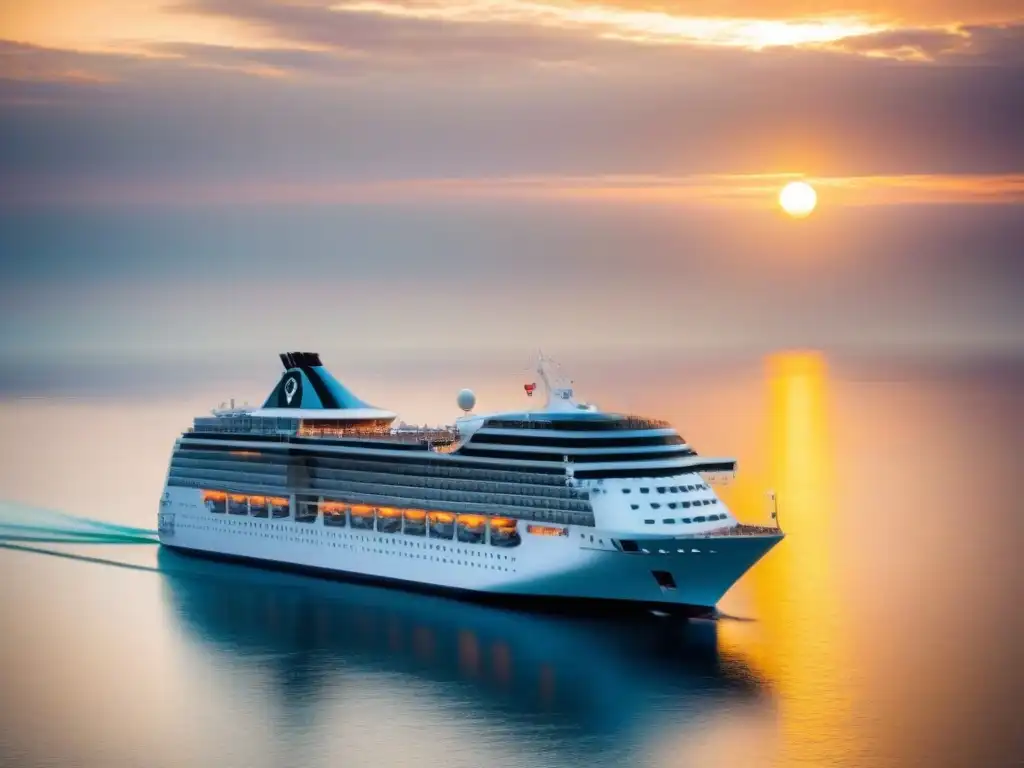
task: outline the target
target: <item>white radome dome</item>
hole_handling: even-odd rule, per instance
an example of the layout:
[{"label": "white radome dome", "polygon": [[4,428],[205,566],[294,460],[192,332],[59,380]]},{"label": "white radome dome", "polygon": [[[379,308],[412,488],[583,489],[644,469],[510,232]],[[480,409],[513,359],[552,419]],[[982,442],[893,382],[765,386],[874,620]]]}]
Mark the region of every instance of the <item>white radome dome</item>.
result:
[{"label": "white radome dome", "polygon": [[468,389],[462,389],[457,396],[457,404],[459,408],[467,413],[472,410],[476,403],[476,397],[472,390]]}]

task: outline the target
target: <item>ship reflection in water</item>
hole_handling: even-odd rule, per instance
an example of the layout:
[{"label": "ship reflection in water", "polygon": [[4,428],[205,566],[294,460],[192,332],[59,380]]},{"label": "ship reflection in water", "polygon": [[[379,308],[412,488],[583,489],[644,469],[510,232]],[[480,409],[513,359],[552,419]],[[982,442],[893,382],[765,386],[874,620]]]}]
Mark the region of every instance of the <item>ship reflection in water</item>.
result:
[{"label": "ship reflection in water", "polygon": [[[559,764],[636,764],[664,721],[654,702],[673,701],[673,731],[695,734],[716,710],[763,699],[759,681],[739,655],[718,653],[715,623],[656,620],[626,622],[559,618],[502,610],[394,590],[314,580],[194,560],[167,550],[159,554],[160,569],[172,574],[164,577],[166,603],[189,637],[233,667],[249,667],[266,677],[268,705],[279,714],[281,724],[320,722],[329,741],[345,734],[338,750],[378,750],[381,765],[412,761],[409,751],[437,748],[437,741],[454,738],[458,752],[473,751],[473,742],[502,754]],[[282,745],[282,759],[302,748],[298,743]],[[287,727],[278,735],[289,742]],[[489,760],[485,750],[476,759]]]}]

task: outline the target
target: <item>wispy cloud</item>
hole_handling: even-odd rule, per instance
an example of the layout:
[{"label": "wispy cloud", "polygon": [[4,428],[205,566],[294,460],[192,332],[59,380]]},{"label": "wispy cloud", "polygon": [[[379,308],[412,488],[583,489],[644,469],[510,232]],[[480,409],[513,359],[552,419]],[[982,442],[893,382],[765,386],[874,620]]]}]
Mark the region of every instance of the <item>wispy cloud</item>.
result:
[{"label": "wispy cloud", "polygon": [[453,0],[449,2],[375,2],[371,0],[354,0],[331,5],[331,10],[342,13],[370,13],[393,17],[440,21],[463,24],[511,24],[585,31],[598,37],[629,40],[641,43],[683,43],[742,47],[755,49],[827,42],[879,32],[887,28],[883,25],[854,17],[831,17],[787,19],[766,19],[755,17],[727,17],[697,16],[653,10],[630,10],[612,5],[533,2],[526,0]]},{"label": "wispy cloud", "polygon": [[858,54],[870,57],[923,62],[940,62],[948,64],[997,64],[1003,66],[1024,66],[1024,23],[988,26],[953,25],[944,27],[894,29],[836,40],[819,46],[823,49]]},{"label": "wispy cloud", "polygon": [[173,12],[173,0],[59,0],[0,0],[0,37],[13,41],[41,46],[82,52],[148,54],[150,45],[157,43],[176,42],[244,47],[253,46],[273,46],[278,42],[272,37],[227,16]]},{"label": "wispy cloud", "polygon": [[[322,0],[295,5],[263,0],[191,0],[180,7],[183,12],[241,21],[275,37],[308,44],[334,46],[381,55],[402,52],[408,57],[488,51],[496,55],[513,49],[525,58],[558,58],[550,46],[561,45],[561,58],[574,59],[580,51],[616,53],[622,49],[609,44],[628,43],[633,49],[652,45],[688,48],[720,47],[759,50],[782,48],[815,48],[887,58],[929,61],[944,53],[981,55],[1004,43],[1007,34],[1019,43],[1012,25],[1024,20],[1024,12],[995,7],[983,8],[978,18],[999,19],[986,25],[968,23],[976,14],[965,4],[959,14],[939,13],[931,23],[910,23],[899,7],[884,14],[875,4],[850,2],[809,15],[804,7],[794,7],[788,17],[784,12],[787,3],[731,3],[712,14],[710,5],[679,3],[554,2],[550,0],[387,0]],[[591,51],[586,44],[608,43]]]},{"label": "wispy cloud", "polygon": [[186,184],[157,184],[109,182],[9,186],[1,199],[8,205],[77,205],[86,207],[248,205],[364,205],[472,203],[476,201],[571,202],[686,206],[733,206],[764,209],[776,207],[776,196],[784,184],[799,177],[817,187],[822,207],[924,204],[1024,204],[1024,174],[984,175],[894,175],[842,177],[812,177],[783,173],[775,174],[714,174],[683,176],[630,175],[567,176],[560,177],[436,178],[383,181],[206,183]]}]

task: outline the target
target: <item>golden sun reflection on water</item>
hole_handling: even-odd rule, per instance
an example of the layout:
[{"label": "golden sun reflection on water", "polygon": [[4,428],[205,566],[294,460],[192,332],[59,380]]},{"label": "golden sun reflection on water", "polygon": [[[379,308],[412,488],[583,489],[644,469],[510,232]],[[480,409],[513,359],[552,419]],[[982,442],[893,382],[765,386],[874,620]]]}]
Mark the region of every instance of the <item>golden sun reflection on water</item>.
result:
[{"label": "golden sun reflection on water", "polygon": [[829,374],[826,359],[816,352],[786,352],[769,357],[766,362],[766,417],[761,439],[766,463],[750,482],[737,487],[732,495],[737,508],[756,509],[765,507],[764,488],[776,490],[779,521],[788,537],[759,564],[737,588],[739,601],[745,604],[742,615],[758,617],[753,623],[725,620],[719,623],[719,642],[723,653],[744,656],[768,683],[777,698],[779,764],[788,765],[799,759],[810,765],[823,765],[836,758],[834,734],[848,732],[851,704],[842,697],[851,687],[838,680],[850,669],[834,560],[836,553],[833,524],[834,474],[828,395]]}]

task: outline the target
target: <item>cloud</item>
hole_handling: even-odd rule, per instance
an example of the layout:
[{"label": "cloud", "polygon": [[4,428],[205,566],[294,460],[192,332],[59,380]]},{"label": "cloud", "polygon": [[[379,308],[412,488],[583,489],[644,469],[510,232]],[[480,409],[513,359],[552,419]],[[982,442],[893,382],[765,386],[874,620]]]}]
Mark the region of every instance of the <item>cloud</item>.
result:
[{"label": "cloud", "polygon": [[[989,53],[995,42],[1019,52],[1022,42],[1013,24],[1024,20],[1024,11],[997,3],[959,7],[960,13],[949,15],[955,6],[949,6],[929,24],[910,23],[897,6],[884,13],[872,3],[810,8],[785,4],[716,4],[717,13],[701,13],[713,8],[678,4],[555,3],[542,0],[499,0],[483,3],[472,0],[349,0],[284,4],[270,0],[192,0],[178,8],[181,12],[230,19],[256,26],[262,33],[301,43],[414,61],[479,54],[496,58],[511,55],[542,60],[614,57],[623,51],[656,45],[676,47],[736,47],[757,50],[785,47],[810,47],[902,59],[932,60],[943,53]],[[988,25],[966,23],[973,18],[1000,18]],[[782,11],[792,6],[789,17]]]},{"label": "cloud", "polygon": [[949,54],[962,53],[970,47],[971,34],[959,28],[933,29],[919,29],[909,28],[892,30],[844,39],[831,44],[830,48],[834,50],[873,56],[905,60],[932,61]]},{"label": "cloud", "polygon": [[304,43],[375,52],[380,55],[399,52],[415,57],[457,52],[549,57],[552,43],[569,49],[586,41],[605,42],[605,49],[615,50],[616,44],[664,44],[758,48],[823,43],[879,31],[885,26],[855,18],[764,19],[755,14],[748,17],[699,17],[655,11],[633,11],[607,6],[509,0],[485,3],[463,0],[439,2],[352,0],[345,2],[292,5],[263,0],[194,0],[179,7],[182,12],[228,18],[254,25],[264,33]]},{"label": "cloud", "polygon": [[[228,16],[258,37],[283,41],[271,47],[150,41],[145,53],[83,52],[0,42],[0,168],[14,197],[38,200],[131,188],[243,190],[309,188],[403,179],[544,177],[559,178],[634,175],[680,178],[697,175],[796,172],[826,177],[969,174],[1003,174],[1024,169],[1024,105],[1016,94],[1024,75],[1022,26],[969,26],[878,31],[826,43],[828,50],[778,47],[756,52],[737,47],[651,44],[601,36],[602,27],[529,19],[516,2],[463,4],[402,1],[390,13],[347,4],[333,11],[323,3],[282,4],[261,0],[196,0],[176,12]],[[476,8],[505,9],[505,18],[482,21]]]},{"label": "cloud", "polygon": [[685,207],[736,206],[774,210],[779,189],[793,178],[802,178],[817,188],[823,206],[874,206],[920,204],[1024,204],[1024,174],[986,175],[917,175],[838,177],[801,177],[794,174],[697,175],[679,177],[610,175],[574,177],[435,178],[353,182],[262,182],[174,184],[119,183],[22,185],[20,189],[11,188],[0,200],[9,206],[72,206],[96,209],[282,205],[343,206],[437,205],[503,201],[521,203],[562,202],[610,203],[617,205],[645,205],[658,204]]},{"label": "cloud", "polygon": [[62,50],[4,40],[0,40],[0,77],[7,81],[83,83],[109,82],[112,78],[106,72],[111,67],[130,66],[135,58],[126,56],[92,56],[73,51]]},{"label": "cloud", "polygon": [[987,26],[958,26],[943,28],[912,28],[891,30],[843,39],[823,46],[827,49],[870,56],[913,61],[936,62],[951,65],[963,65],[1024,66],[1024,24]]},{"label": "cloud", "polygon": [[[624,66],[598,74],[571,68],[532,69],[455,66],[382,71],[364,57],[303,50],[246,50],[204,46],[161,48],[162,59],[56,53],[54,72],[76,68],[117,82],[0,82],[0,99],[46,99],[46,106],[22,103],[0,117],[0,172],[11,185],[196,184],[308,184],[418,178],[546,176],[738,174],[792,171],[823,176],[1002,173],[1024,169],[1024,107],[1017,95],[1024,68],[1013,64],[964,66],[904,63],[810,51],[751,52],[731,50],[672,52],[645,49],[649,66]],[[219,68],[197,71],[196,59]]]},{"label": "cloud", "polygon": [[245,30],[246,37],[225,34],[219,42],[206,29],[193,40],[184,29],[182,40],[167,39],[166,34],[123,41],[109,50],[81,51],[11,43],[0,45],[0,74],[9,79],[36,79],[43,68],[58,80],[69,70],[99,78],[139,76],[171,67],[226,69],[251,75],[276,77],[288,74],[341,78],[398,73],[476,69],[478,73],[494,74],[518,66],[522,75],[535,75],[538,68],[595,73],[631,71],[662,72],[666,69],[713,64],[714,48],[764,50],[805,48],[889,58],[950,63],[1020,62],[1024,45],[1019,27],[951,24],[918,28],[878,17],[803,16],[795,18],[684,15],[677,8],[631,9],[613,5],[580,5],[532,0],[500,0],[484,3],[467,0],[426,1],[412,0],[283,3],[272,0],[190,0],[167,8],[165,17],[224,21],[231,30]]},{"label": "cloud", "polygon": [[1024,15],[1019,0],[902,0],[601,0],[602,5],[615,8],[700,16],[784,19],[812,16],[835,17],[855,17],[894,22],[907,26],[942,25],[968,23],[995,24],[1023,19]]}]

